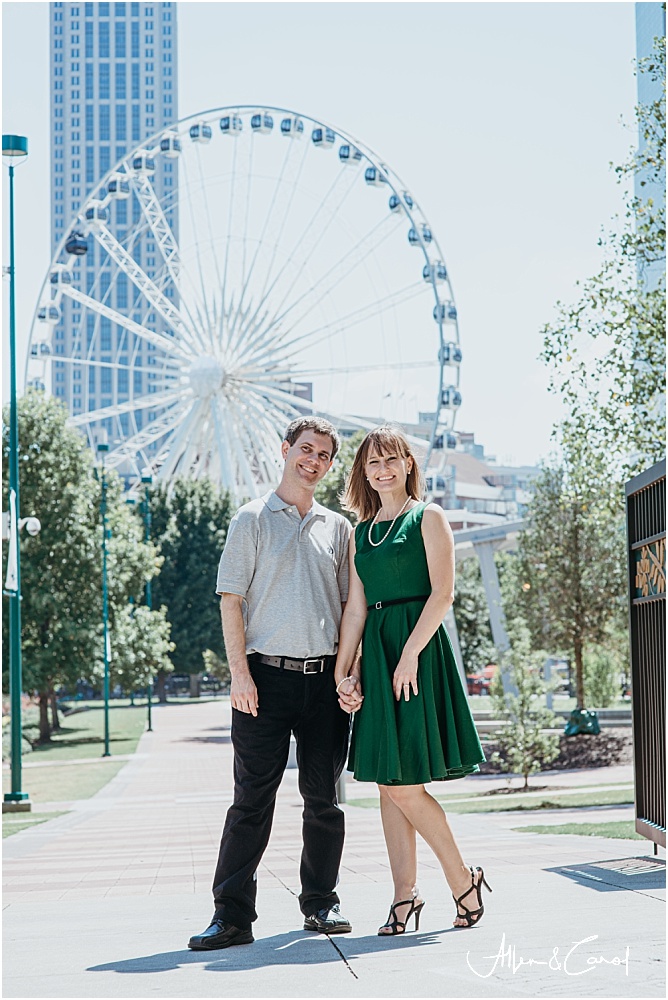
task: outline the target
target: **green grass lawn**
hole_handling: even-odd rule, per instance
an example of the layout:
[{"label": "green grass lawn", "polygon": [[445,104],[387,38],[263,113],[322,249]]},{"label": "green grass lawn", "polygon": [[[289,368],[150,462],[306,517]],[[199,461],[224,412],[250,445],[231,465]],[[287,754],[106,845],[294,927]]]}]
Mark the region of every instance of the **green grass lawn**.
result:
[{"label": "green grass lawn", "polygon": [[59,816],[64,815],[66,811],[43,814],[24,813],[8,814],[3,814],[2,835],[3,839],[22,830],[31,828]]},{"label": "green grass lawn", "polygon": [[[585,787],[576,791],[547,791],[540,794],[512,793],[501,796],[491,796],[483,794],[476,796],[457,795],[436,797],[446,812],[457,813],[468,813],[524,811],[623,804],[633,803],[633,787],[630,783],[628,787],[608,789],[599,786]],[[379,808],[379,798],[366,798],[362,799],[350,799],[348,804],[364,808]]]},{"label": "green grass lawn", "polygon": [[[62,717],[62,728],[47,745],[35,747],[32,753],[23,755],[22,786],[35,804],[50,802],[69,802],[92,797],[118,773],[126,762],[113,759],[115,755],[128,755],[134,752],[146,725],[146,704],[132,707],[127,703],[114,702],[109,713],[110,747],[111,757],[103,759],[104,743],[104,714],[102,705],[96,702],[80,712]],[[56,814],[37,814],[3,813],[3,838],[40,822],[46,822]],[[3,794],[11,789],[11,779],[9,770],[3,770]],[[77,764],[75,760],[92,758],[94,762]]]},{"label": "green grass lawn", "polygon": [[515,832],[547,834],[564,834],[603,837],[613,839],[629,839],[646,840],[635,831],[634,821],[628,821],[617,821],[597,823],[572,823],[553,826],[528,826],[513,828]]}]

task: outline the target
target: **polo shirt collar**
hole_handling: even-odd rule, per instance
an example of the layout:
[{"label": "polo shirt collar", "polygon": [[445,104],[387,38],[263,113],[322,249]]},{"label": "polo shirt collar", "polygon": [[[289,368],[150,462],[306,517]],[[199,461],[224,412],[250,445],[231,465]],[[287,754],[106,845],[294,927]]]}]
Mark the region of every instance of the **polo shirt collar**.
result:
[{"label": "polo shirt collar", "polygon": [[[290,504],[279,497],[276,492],[272,490],[263,498],[268,508],[272,511],[277,511],[284,510],[290,507],[295,507],[295,504]],[[305,517],[317,516],[326,517],[328,513],[328,509],[321,505],[314,499],[311,508]]]}]

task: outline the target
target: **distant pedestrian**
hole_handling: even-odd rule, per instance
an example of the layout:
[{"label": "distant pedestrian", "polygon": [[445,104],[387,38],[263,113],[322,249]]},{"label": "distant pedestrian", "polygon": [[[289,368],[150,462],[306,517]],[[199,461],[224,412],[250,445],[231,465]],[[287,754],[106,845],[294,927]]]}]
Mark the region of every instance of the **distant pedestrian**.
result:
[{"label": "distant pedestrian", "polygon": [[326,420],[303,416],[289,424],[282,446],[284,469],[278,489],[241,507],[231,522],[218,574],[225,645],[231,672],[232,742],[234,749],[234,801],[227,813],[213,885],[214,917],[204,932],[190,938],[189,947],[196,950],[215,949],[253,942],[252,925],[256,918],[257,869],[269,841],[276,795],[287,763],[291,733],[295,733],[300,789],[304,801],[300,907],[304,916],[304,929],[331,934],[351,932],[350,922],[340,913],[337,884],[344,837],[344,815],[337,804],[335,787],[346,759],[350,718],[339,706],[333,674],[343,605],[347,598],[349,521],[314,501],[315,487],[331,467],[340,443],[335,428]]},{"label": "distant pedestrian", "polygon": [[420,471],[407,439],[399,428],[384,426],[369,432],[359,447],[347,483],[345,503],[361,520],[350,540],[350,592],[343,618],[335,676],[342,706],[355,714],[349,766],[357,779],[379,784],[381,814],[395,891],[387,922],[377,932],[382,935],[403,934],[412,916],[417,930],[424,903],[417,887],[416,830],[436,854],[457,905],[454,926],[468,927],[478,923],[483,913],[482,886],[487,886],[482,868],[465,865],[442,808],[424,787],[426,781],[458,779],[477,770],[484,758],[449,640],[442,623],[454,597],[454,539],[444,512],[437,504],[424,504]]}]

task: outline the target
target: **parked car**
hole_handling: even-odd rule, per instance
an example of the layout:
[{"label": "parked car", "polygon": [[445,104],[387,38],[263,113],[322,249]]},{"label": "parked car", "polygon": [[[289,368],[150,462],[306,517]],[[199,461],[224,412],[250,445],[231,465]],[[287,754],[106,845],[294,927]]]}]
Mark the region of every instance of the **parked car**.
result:
[{"label": "parked car", "polygon": [[491,682],[497,670],[497,664],[488,664],[481,672],[473,674],[467,675],[467,685],[469,695],[488,695]]}]

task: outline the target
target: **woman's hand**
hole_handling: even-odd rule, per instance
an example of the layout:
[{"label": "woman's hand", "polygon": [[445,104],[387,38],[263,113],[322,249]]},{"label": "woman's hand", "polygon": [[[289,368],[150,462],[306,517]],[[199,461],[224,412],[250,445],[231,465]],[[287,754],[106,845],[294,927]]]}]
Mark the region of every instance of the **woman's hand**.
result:
[{"label": "woman's hand", "polygon": [[359,677],[352,674],[342,680],[338,688],[339,704],[342,709],[350,714],[355,713],[361,706],[363,700],[363,696]]},{"label": "woman's hand", "polygon": [[396,700],[399,701],[403,695],[405,701],[409,701],[411,689],[416,696],[418,693],[417,678],[418,668],[418,654],[409,652],[405,648],[394,673],[393,680],[393,687]]}]

